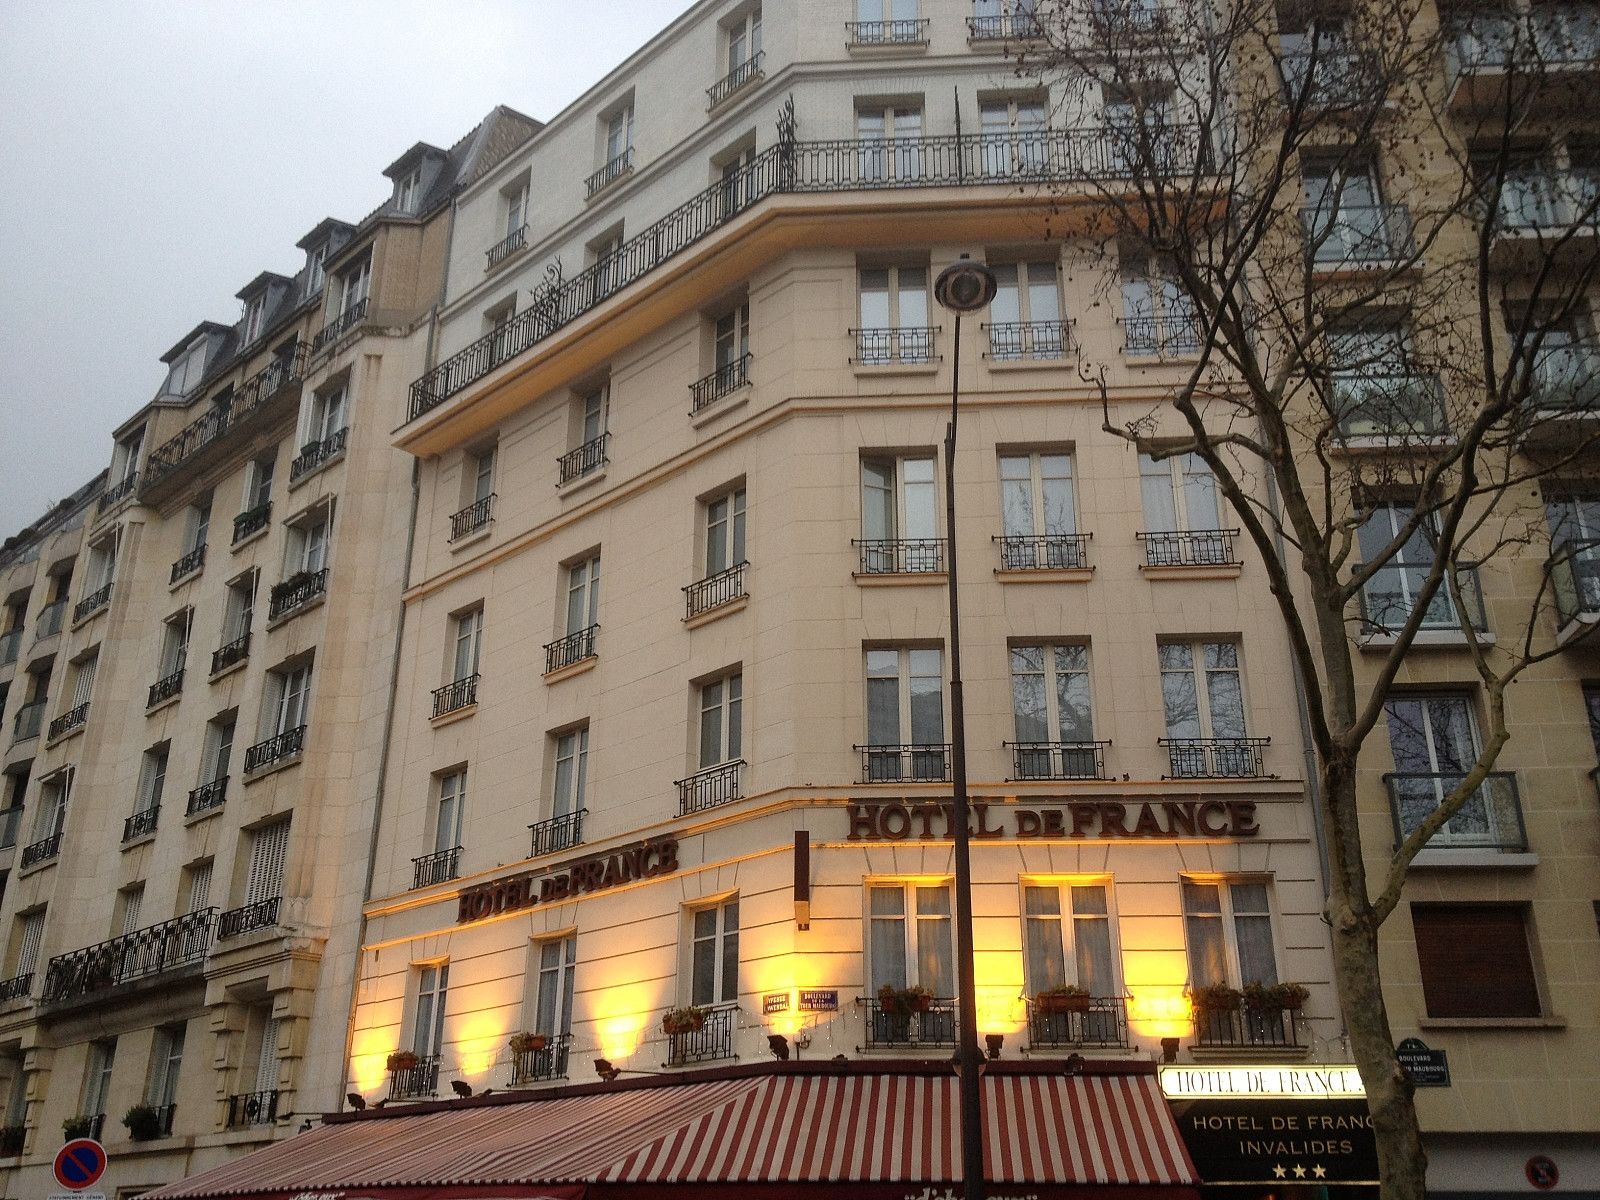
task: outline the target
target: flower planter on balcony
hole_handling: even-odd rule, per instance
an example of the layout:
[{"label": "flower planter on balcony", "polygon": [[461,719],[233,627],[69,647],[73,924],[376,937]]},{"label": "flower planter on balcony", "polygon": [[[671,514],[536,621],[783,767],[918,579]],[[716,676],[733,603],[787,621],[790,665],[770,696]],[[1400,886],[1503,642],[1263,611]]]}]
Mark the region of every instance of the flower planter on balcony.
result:
[{"label": "flower planter on balcony", "polygon": [[704,1027],[707,1013],[705,1009],[691,1006],[669,1010],[662,1018],[662,1028],[664,1033],[670,1036],[699,1032]]},{"label": "flower planter on balcony", "polygon": [[1040,1014],[1053,1015],[1072,1013],[1087,1013],[1091,1005],[1091,997],[1086,990],[1071,988],[1039,992],[1035,997],[1035,1008]]},{"label": "flower planter on balcony", "polygon": [[878,1001],[881,1012],[897,1016],[905,1016],[929,1012],[932,1008],[934,996],[928,990],[919,986],[914,986],[904,989],[895,989],[885,984],[878,992]]},{"label": "flower planter on balcony", "polygon": [[397,1051],[388,1055],[386,1062],[386,1069],[390,1072],[414,1070],[420,1063],[420,1057],[412,1051]]}]

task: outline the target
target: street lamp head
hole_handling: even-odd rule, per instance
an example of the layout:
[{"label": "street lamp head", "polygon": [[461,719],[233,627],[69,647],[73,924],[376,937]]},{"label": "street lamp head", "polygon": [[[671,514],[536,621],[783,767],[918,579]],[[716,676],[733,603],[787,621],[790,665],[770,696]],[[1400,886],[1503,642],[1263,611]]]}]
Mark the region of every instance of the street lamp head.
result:
[{"label": "street lamp head", "polygon": [[936,279],[934,286],[934,297],[944,309],[960,314],[973,312],[988,305],[997,292],[997,280],[992,270],[984,263],[971,261],[967,255],[962,255],[960,259],[943,270]]}]

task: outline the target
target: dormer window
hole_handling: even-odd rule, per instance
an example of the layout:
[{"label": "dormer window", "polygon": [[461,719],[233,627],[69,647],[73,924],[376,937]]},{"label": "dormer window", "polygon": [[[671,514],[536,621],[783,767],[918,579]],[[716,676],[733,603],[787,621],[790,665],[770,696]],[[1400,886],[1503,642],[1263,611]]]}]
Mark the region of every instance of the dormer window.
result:
[{"label": "dormer window", "polygon": [[324,265],[328,247],[324,244],[309,252],[307,258],[305,296],[309,298],[321,291],[325,280]]},{"label": "dormer window", "polygon": [[144,432],[142,427],[116,440],[110,476],[110,483],[112,487],[125,483],[137,473]]},{"label": "dormer window", "polygon": [[409,214],[415,212],[420,196],[421,169],[418,167],[397,181],[395,202],[398,212]]},{"label": "dormer window", "polygon": [[203,376],[206,358],[206,342],[202,340],[197,342],[171,364],[167,381],[164,391],[170,395],[185,396],[197,386]]},{"label": "dormer window", "polygon": [[254,298],[246,303],[242,329],[242,345],[250,345],[261,335],[265,309],[265,295]]},{"label": "dormer window", "polygon": [[363,257],[359,263],[353,266],[339,277],[340,289],[339,312],[348,313],[366,302],[369,294],[371,277],[371,261],[370,254]]}]

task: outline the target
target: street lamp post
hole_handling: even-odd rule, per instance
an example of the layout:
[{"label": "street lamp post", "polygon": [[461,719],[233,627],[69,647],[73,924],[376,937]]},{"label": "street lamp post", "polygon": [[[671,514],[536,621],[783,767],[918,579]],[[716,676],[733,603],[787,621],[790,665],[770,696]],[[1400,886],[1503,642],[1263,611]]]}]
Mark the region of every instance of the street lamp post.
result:
[{"label": "street lamp post", "polygon": [[958,412],[962,314],[986,307],[996,294],[997,282],[991,269],[964,256],[940,273],[934,285],[935,300],[955,316],[950,416],[945,439],[945,470],[948,591],[950,618],[950,688],[955,876],[955,911],[958,981],[959,1036],[956,1059],[958,1078],[964,1195],[967,1200],[983,1200],[985,1193],[982,1136],[980,1077],[982,1058],[978,1048],[965,733],[957,568],[955,458]]}]

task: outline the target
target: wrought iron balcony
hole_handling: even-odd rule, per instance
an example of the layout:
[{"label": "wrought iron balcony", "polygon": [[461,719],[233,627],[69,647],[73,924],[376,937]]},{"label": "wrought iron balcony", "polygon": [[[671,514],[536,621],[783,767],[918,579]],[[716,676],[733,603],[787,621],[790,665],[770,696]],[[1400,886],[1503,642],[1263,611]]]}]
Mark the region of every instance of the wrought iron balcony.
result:
[{"label": "wrought iron balcony", "polygon": [[1300,1047],[1295,1010],[1278,1007],[1249,1008],[1241,1007],[1234,1009],[1216,1009],[1196,1008],[1193,1013],[1194,1044],[1198,1046],[1228,1048],[1280,1047]]},{"label": "wrought iron balcony", "polygon": [[278,924],[282,896],[275,896],[267,899],[235,908],[222,913],[217,922],[217,938],[223,939],[274,927]]},{"label": "wrought iron balcony", "polygon": [[933,363],[935,337],[939,331],[938,327],[905,327],[854,328],[850,332],[855,339],[856,349],[853,362],[864,365],[917,365]]},{"label": "wrought iron balcony", "polygon": [[458,846],[412,859],[414,870],[413,888],[421,888],[431,886],[457,878],[462,847]]},{"label": "wrought iron balcony", "polygon": [[714,109],[750,83],[762,77],[763,69],[764,51],[758,50],[721,79],[706,89],[708,100],[708,111]]},{"label": "wrought iron balcony", "polygon": [[276,620],[292,614],[326,593],[330,568],[325,567],[315,571],[301,571],[276,585],[270,591],[268,620]]},{"label": "wrought iron balcony", "polygon": [[175,1102],[154,1107],[156,1119],[157,1136],[168,1137],[172,1135],[176,1109]]},{"label": "wrought iron balcony", "polygon": [[236,545],[252,535],[267,527],[270,521],[272,505],[270,500],[238,514],[234,519],[232,541]]},{"label": "wrought iron balcony", "polygon": [[[1398,633],[1411,618],[1417,606],[1418,593],[1433,569],[1432,563],[1412,564],[1388,563],[1378,568],[1364,586],[1360,599],[1363,632],[1389,634]],[[1488,629],[1477,563],[1461,563],[1455,571],[1461,602],[1459,606],[1450,592],[1448,575],[1441,581],[1423,616],[1419,631],[1457,633],[1467,625],[1481,633]]]},{"label": "wrought iron balcony", "polygon": [[6,849],[15,847],[17,840],[20,823],[24,810],[23,806],[19,804],[0,811],[0,849]]},{"label": "wrought iron balcony", "polygon": [[202,543],[183,555],[172,564],[169,581],[174,584],[180,580],[201,570],[204,564],[207,548],[206,544]]},{"label": "wrought iron balcony", "polygon": [[896,744],[858,745],[854,747],[862,756],[862,782],[948,781],[950,777],[950,744]]},{"label": "wrought iron balcony", "polygon": [[419,1058],[416,1066],[390,1070],[389,1101],[431,1097],[436,1094],[440,1067],[440,1057],[435,1055]]},{"label": "wrought iron balcony", "polygon": [[686,620],[698,615],[747,596],[745,585],[745,569],[749,563],[742,562],[683,588],[686,599]]},{"label": "wrought iron balcony", "polygon": [[1004,743],[1013,753],[1012,781],[1047,780],[1086,780],[1105,779],[1105,748],[1110,745],[1109,740],[1069,742],[1026,742]]},{"label": "wrought iron balcony", "polygon": [[50,603],[40,610],[35,637],[36,642],[59,633],[63,626],[67,604],[64,598]]},{"label": "wrought iron balcony", "polygon": [[1445,431],[1444,397],[1438,374],[1420,372],[1363,370],[1359,371],[1337,371],[1331,376],[1329,394],[1341,434],[1348,438],[1433,437]]},{"label": "wrought iron balcony", "polygon": [[1022,40],[1044,38],[1045,29],[1034,11],[1023,10],[1006,13],[970,17],[966,19],[970,41]]},{"label": "wrought iron balcony", "polygon": [[486,252],[487,263],[486,270],[492,270],[514,254],[526,248],[529,227],[524,224],[491,247]]},{"label": "wrought iron balcony", "polygon": [[136,490],[138,483],[138,472],[131,472],[119,482],[107,488],[99,497],[97,511],[102,514],[113,508]]},{"label": "wrought iron balcony", "polygon": [[74,606],[73,619],[75,624],[84,620],[109,605],[114,583],[106,583],[105,585],[86,595]]},{"label": "wrought iron balcony", "polygon": [[244,634],[213,652],[211,663],[211,674],[214,676],[243,661],[248,657],[251,635],[247,630]]},{"label": "wrought iron balcony", "polygon": [[1129,355],[1168,358],[1181,358],[1197,355],[1203,343],[1202,328],[1197,317],[1189,314],[1172,314],[1159,317],[1151,315],[1124,316],[1121,320],[1124,339],[1124,352]]},{"label": "wrought iron balcony", "polygon": [[851,542],[859,550],[859,575],[940,573],[945,570],[945,538],[924,539],[856,539]]},{"label": "wrought iron balcony", "polygon": [[318,353],[325,347],[335,342],[366,319],[369,310],[370,298],[363,297],[330,320],[324,326],[315,336],[311,344],[311,353]]},{"label": "wrought iron balcony", "polygon": [[738,1010],[736,1005],[720,1005],[705,1010],[703,1022],[699,1028],[667,1035],[668,1049],[667,1065],[673,1067],[733,1058],[734,1019]]},{"label": "wrought iron balcony", "polygon": [[1270,743],[1270,738],[1158,738],[1158,744],[1165,747],[1169,754],[1169,773],[1166,778],[1182,779],[1201,778],[1257,778],[1263,776],[1263,751]]},{"label": "wrought iron balcony", "polygon": [[47,732],[47,740],[53,740],[83,727],[86,723],[90,703],[86,701],[63,714],[51,722]]},{"label": "wrought iron balcony", "polygon": [[42,999],[46,1004],[86,997],[135,980],[150,978],[179,968],[201,964],[210,948],[216,923],[216,909],[206,908],[51,959],[47,967]]},{"label": "wrought iron balcony", "polygon": [[1089,532],[1030,536],[1010,535],[996,536],[992,540],[999,543],[1002,571],[1020,571],[1070,569],[1083,569],[1087,567],[1087,545],[1092,536]]},{"label": "wrought iron balcony", "polygon": [[290,471],[290,482],[296,481],[346,451],[349,431],[347,427],[340,429],[322,440],[307,443],[292,461]]},{"label": "wrought iron balcony", "polygon": [[17,661],[23,633],[22,627],[17,627],[0,636],[0,666],[9,665]]},{"label": "wrought iron balcony", "polygon": [[1302,212],[1302,222],[1311,260],[1320,269],[1388,263],[1406,258],[1415,253],[1409,209],[1402,205],[1361,205],[1339,204],[1336,209],[1309,209]]},{"label": "wrought iron balcony", "polygon": [[609,433],[604,432],[558,458],[559,482],[564,484],[592,473],[606,465]]},{"label": "wrought iron balcony", "polygon": [[257,771],[292,758],[300,754],[303,749],[307,726],[303,725],[283,731],[248,748],[245,755],[244,768],[246,773]]},{"label": "wrought iron balcony", "polygon": [[[1491,772],[1463,806],[1427,842],[1428,849],[1479,849],[1512,852],[1526,852],[1528,845],[1515,775],[1510,772]],[[1384,779],[1388,789],[1397,845],[1431,815],[1463,780],[1466,773],[1420,773],[1400,772],[1385,774]]]},{"label": "wrought iron balcony", "polygon": [[569,1033],[546,1036],[546,1044],[542,1049],[513,1052],[511,1084],[515,1085],[567,1078],[569,1053],[572,1039]]},{"label": "wrought iron balcony", "polygon": [[580,808],[570,813],[557,816],[528,826],[531,836],[530,857],[538,857],[562,851],[582,844],[582,825],[587,812],[587,808]]},{"label": "wrought iron balcony", "polygon": [[599,625],[596,624],[558,639],[544,646],[546,658],[545,674],[549,674],[597,655],[596,644]]},{"label": "wrought iron balcony", "polygon": [[26,868],[52,860],[58,856],[63,836],[61,832],[57,832],[52,835],[28,845],[23,848],[20,860],[20,868]]},{"label": "wrought iron balcony", "polygon": [[1557,613],[1559,627],[1564,628],[1576,620],[1600,618],[1600,539],[1573,539],[1556,544],[1552,549],[1548,567]]},{"label": "wrought iron balcony", "polygon": [[1030,1048],[1103,1047],[1129,1047],[1126,998],[1121,996],[1083,998],[1084,1007],[1052,1006],[1049,1000],[1041,1003],[1035,998],[1028,1001],[1028,1024]]},{"label": "wrought iron balcony", "polygon": [[751,355],[746,353],[723,365],[690,385],[692,400],[691,415],[696,414],[749,383],[749,367]]},{"label": "wrought iron balcony", "polygon": [[20,741],[39,736],[47,701],[37,700],[20,707],[15,715],[14,722],[14,741]]},{"label": "wrought iron balcony", "polygon": [[231,1129],[270,1124],[276,1122],[279,1092],[275,1089],[249,1093],[230,1095],[228,1099],[227,1127]]},{"label": "wrought iron balcony", "polygon": [[1195,530],[1142,532],[1135,535],[1145,546],[1145,566],[1156,567],[1224,566],[1238,565],[1233,551],[1233,539],[1240,532],[1236,529],[1217,529],[1213,530]]},{"label": "wrought iron balcony", "polygon": [[633,171],[634,167],[634,148],[629,146],[588,177],[585,182],[586,198],[591,198],[612,183]]},{"label": "wrought iron balcony", "polygon": [[475,673],[454,681],[432,692],[432,718],[436,719],[476,704],[477,700],[477,688],[480,677],[479,673]]},{"label": "wrought iron balcony", "polygon": [[854,47],[892,45],[908,45],[923,44],[927,42],[930,19],[913,19],[846,22],[847,40],[849,45]]},{"label": "wrought iron balcony", "polygon": [[22,973],[0,982],[0,1003],[29,998],[31,993],[33,978],[33,972]]},{"label": "wrought iron balcony", "polygon": [[225,803],[229,776],[224,775],[199,786],[189,792],[185,816],[192,816],[219,808]]},{"label": "wrought iron balcony", "polygon": [[687,778],[675,782],[679,795],[679,815],[686,815],[736,801],[742,797],[741,783],[744,760],[736,760],[703,769]]},{"label": "wrought iron balcony", "polygon": [[906,1013],[885,1010],[877,996],[857,998],[856,1003],[864,1015],[864,1050],[914,1050],[931,1048],[945,1050],[955,1047],[958,1030],[958,1002],[951,998],[933,998],[925,1010]]},{"label": "wrought iron balcony", "polygon": [[994,361],[1059,360],[1076,350],[1071,337],[1070,323],[1065,321],[988,323],[983,328],[987,331],[989,344],[988,357]]},{"label": "wrought iron balcony", "polygon": [[155,833],[158,825],[160,806],[155,804],[149,808],[137,811],[125,819],[122,841],[124,844]]},{"label": "wrought iron balcony", "polygon": [[165,676],[149,687],[147,695],[147,708],[151,708],[181,694],[185,672],[182,667]]},{"label": "wrought iron balcony", "polygon": [[452,515],[450,519],[450,541],[453,542],[466,537],[486,527],[493,520],[493,510],[496,494],[492,493]]}]

